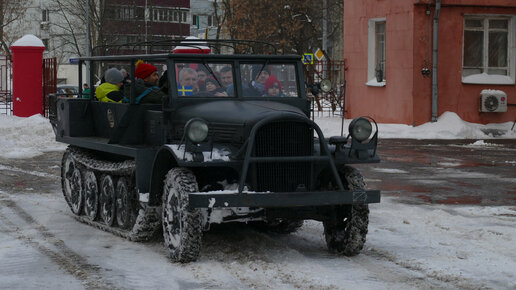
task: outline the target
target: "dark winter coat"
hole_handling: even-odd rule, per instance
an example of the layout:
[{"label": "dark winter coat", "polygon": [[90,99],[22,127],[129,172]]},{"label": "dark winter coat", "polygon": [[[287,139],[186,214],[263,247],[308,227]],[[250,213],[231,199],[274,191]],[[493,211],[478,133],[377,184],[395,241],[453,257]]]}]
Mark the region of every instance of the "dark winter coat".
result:
[{"label": "dark winter coat", "polygon": [[[148,103],[161,104],[163,98],[166,94],[160,90],[160,88],[150,83],[145,82],[141,79],[135,79],[135,91],[137,100],[143,93],[144,95],[138,103],[141,104]],[[125,85],[125,94],[129,100],[131,85]]]}]

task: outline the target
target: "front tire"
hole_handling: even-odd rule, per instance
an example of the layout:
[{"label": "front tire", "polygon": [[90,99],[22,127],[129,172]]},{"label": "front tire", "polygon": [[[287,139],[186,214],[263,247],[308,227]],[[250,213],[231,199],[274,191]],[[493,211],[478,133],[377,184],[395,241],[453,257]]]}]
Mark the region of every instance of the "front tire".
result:
[{"label": "front tire", "polygon": [[175,262],[179,262],[184,263],[194,261],[198,258],[200,252],[202,235],[201,216],[199,209],[189,209],[189,193],[198,192],[198,185],[194,175],[190,170],[183,168],[172,168],[166,176],[163,193],[162,218],[163,231],[165,247],[168,249],[170,258]]},{"label": "front tire", "polygon": [[[347,256],[354,256],[359,254],[365,243],[368,230],[368,221],[369,209],[367,204],[356,204],[352,205],[336,207],[332,218],[325,221],[323,221],[325,238],[329,251],[335,253]],[[341,178],[350,190],[357,189],[365,190],[365,183],[362,176],[358,170],[351,167],[346,166],[340,169]]]}]

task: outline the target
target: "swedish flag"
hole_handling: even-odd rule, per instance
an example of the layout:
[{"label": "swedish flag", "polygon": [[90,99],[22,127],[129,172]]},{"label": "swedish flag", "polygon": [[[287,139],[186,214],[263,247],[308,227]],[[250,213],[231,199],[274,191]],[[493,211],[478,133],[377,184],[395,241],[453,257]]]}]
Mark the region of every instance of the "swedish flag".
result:
[{"label": "swedish flag", "polygon": [[191,86],[178,86],[178,95],[181,96],[192,96],[193,94],[193,87]]}]

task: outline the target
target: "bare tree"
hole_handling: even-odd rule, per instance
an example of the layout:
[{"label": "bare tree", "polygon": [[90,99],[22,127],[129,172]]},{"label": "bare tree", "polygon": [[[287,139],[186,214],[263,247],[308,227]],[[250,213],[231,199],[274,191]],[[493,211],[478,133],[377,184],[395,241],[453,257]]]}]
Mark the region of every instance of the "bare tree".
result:
[{"label": "bare tree", "polygon": [[10,55],[9,45],[13,40],[11,35],[7,32],[7,28],[18,20],[22,18],[26,11],[28,4],[28,0],[0,0],[0,46],[1,44],[0,50],[5,54]]},{"label": "bare tree", "polygon": [[[264,0],[260,1],[246,0],[219,0],[224,16],[218,24],[223,26],[231,39],[245,39],[262,41],[274,44],[278,47],[281,53],[302,53],[312,51],[321,46],[323,9],[321,1],[305,0]],[[328,38],[337,40],[342,33],[341,18],[343,6],[343,0],[328,0]],[[266,46],[257,46],[253,48],[255,53],[268,53]]]}]

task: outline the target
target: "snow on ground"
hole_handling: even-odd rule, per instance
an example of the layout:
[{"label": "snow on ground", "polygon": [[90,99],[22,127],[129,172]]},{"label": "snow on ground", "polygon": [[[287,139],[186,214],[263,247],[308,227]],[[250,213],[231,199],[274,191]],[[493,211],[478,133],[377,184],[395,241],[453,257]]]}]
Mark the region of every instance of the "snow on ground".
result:
[{"label": "snow on ground", "polygon": [[[175,265],[166,259],[161,245],[132,243],[78,223],[64,210],[65,206],[59,192],[49,195],[37,195],[34,191],[12,195],[3,193],[0,187],[0,262],[0,284],[21,288],[76,288],[101,286],[109,288],[259,288],[301,288],[330,289],[344,287],[364,289],[434,288],[490,288],[499,289],[516,288],[516,208],[508,206],[469,206],[432,204],[418,205],[404,203],[394,197],[383,197],[382,203],[371,205],[370,225],[365,248],[362,254],[352,258],[336,257],[326,253],[321,222],[308,221],[299,232],[288,237],[275,237],[268,239],[258,234],[250,238],[245,234],[221,246],[221,236],[209,239],[198,262],[187,265]],[[54,134],[47,119],[40,116],[25,118],[0,115],[1,158],[31,158],[48,151],[63,150],[65,145],[54,142]],[[490,129],[506,132],[500,138],[516,138],[516,131],[510,131],[512,123],[482,125],[465,122],[452,113],[444,113],[437,122],[414,127],[405,125],[379,124],[380,138],[453,139],[481,139],[468,146],[487,146],[483,139],[495,138],[483,132]],[[317,121],[326,136],[340,135],[340,118],[318,117]],[[17,216],[15,211],[18,207],[33,214],[35,222],[22,213]],[[379,168],[385,174],[401,173],[397,169]],[[36,172],[22,172],[44,177],[46,173]],[[63,251],[70,254],[69,258],[60,256]],[[38,223],[48,223],[48,230]],[[43,266],[34,267],[35,261]],[[10,169],[4,165],[0,170]]]},{"label": "snow on ground", "polygon": [[0,148],[2,148],[0,156],[6,158],[32,158],[45,152],[52,151],[64,150],[67,145],[56,142],[54,133],[48,120],[40,115],[35,115],[27,118],[23,118],[14,116],[0,115]]},{"label": "snow on ground", "polygon": [[211,231],[204,236],[201,256],[197,262],[188,264],[174,264],[167,259],[165,250],[160,242],[134,243],[77,222],[58,193],[38,195],[32,193],[6,194],[0,191],[0,284],[7,289],[81,289],[85,288],[104,289],[341,289],[514,289],[516,285],[516,208],[502,206],[490,207],[427,204],[418,206],[401,202],[393,197],[383,198],[382,203],[371,205],[369,232],[364,250],[356,257],[340,257],[327,252],[321,222],[307,221],[299,231],[291,235],[264,234],[239,227],[227,230]]}]

